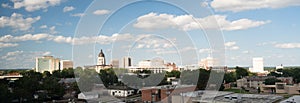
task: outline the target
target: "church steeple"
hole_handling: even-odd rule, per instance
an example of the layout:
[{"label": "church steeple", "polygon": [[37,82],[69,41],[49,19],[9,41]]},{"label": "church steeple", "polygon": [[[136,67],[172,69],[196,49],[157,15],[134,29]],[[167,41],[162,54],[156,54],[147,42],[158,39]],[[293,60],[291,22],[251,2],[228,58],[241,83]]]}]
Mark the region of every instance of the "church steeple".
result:
[{"label": "church steeple", "polygon": [[98,56],[99,57],[105,57],[104,52],[103,54],[102,48]]},{"label": "church steeple", "polygon": [[102,48],[98,56],[98,60],[97,65],[106,65],[105,61],[106,62],[105,60],[105,56],[102,50]]}]

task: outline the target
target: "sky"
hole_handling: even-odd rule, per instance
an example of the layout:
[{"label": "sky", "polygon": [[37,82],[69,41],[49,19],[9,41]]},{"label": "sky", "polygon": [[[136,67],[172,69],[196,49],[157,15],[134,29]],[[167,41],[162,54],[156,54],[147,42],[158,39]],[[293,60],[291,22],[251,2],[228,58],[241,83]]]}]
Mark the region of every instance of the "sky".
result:
[{"label": "sky", "polygon": [[264,66],[274,66],[282,64],[285,66],[300,66],[300,40],[299,42],[300,24],[300,0],[186,0],[186,2],[175,0],[148,0],[142,1],[134,0],[122,1],[100,0],[86,0],[83,3],[78,0],[0,0],[0,68],[4,69],[31,68],[35,68],[35,58],[46,55],[50,55],[65,60],[73,60],[77,66],[90,65],[95,65],[97,55],[102,48],[106,57],[106,62],[108,65],[113,58],[121,61],[122,57],[127,56],[131,57],[133,61],[133,65],[137,65],[139,61],[157,58],[163,59],[167,62],[174,62],[178,65],[189,65],[198,64],[198,61],[209,56],[218,57],[216,51],[220,50],[219,54],[224,56],[224,65],[231,66],[252,66],[252,58],[256,57],[260,57],[264,58]]}]

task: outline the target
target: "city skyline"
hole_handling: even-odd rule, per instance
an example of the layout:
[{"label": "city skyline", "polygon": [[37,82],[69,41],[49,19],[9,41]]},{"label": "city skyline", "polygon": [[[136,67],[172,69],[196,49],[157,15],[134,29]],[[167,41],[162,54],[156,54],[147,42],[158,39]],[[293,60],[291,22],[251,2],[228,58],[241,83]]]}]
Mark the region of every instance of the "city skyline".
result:
[{"label": "city skyline", "polygon": [[[99,51],[103,48],[107,62],[117,58],[122,63],[121,59],[126,56],[130,56],[132,64],[137,64],[138,61],[160,57],[167,61],[172,61],[179,65],[184,65],[197,64],[203,58],[207,58],[210,54],[209,43],[203,30],[218,29],[215,25],[206,25],[201,29],[193,25],[193,19],[204,24],[209,24],[211,19],[216,19],[223,33],[226,56],[225,65],[230,66],[252,66],[252,58],[259,57],[264,58],[264,65],[274,67],[281,64],[285,66],[299,66],[300,56],[300,43],[296,35],[300,33],[299,27],[300,21],[299,22],[300,15],[296,12],[300,10],[300,1],[295,0],[270,2],[266,1],[250,1],[242,2],[243,0],[228,1],[222,0],[212,0],[192,1],[197,3],[197,5],[189,4],[191,9],[197,6],[199,14],[190,14],[178,7],[164,3],[159,3],[150,1],[141,3],[135,3],[114,12],[114,5],[101,6],[86,11],[90,4],[98,2],[90,0],[85,2],[66,0],[62,0],[44,1],[32,3],[28,0],[21,1],[15,0],[11,1],[7,0],[2,0],[0,10],[0,69],[33,68],[35,64],[35,57],[41,57],[45,55],[51,55],[63,59],[72,60],[72,48],[81,45],[92,45],[96,42],[92,52],[87,55],[91,60],[89,61],[81,61],[86,65],[95,65]],[[102,36],[88,37],[95,34],[87,34],[87,38],[75,36],[77,25],[80,21],[80,17],[91,16],[100,20],[105,20],[105,17],[111,17],[96,36],[100,34]],[[93,27],[94,23],[88,26],[82,28],[86,29]],[[204,9],[211,10],[212,14],[210,12],[200,11]],[[129,43],[129,47],[123,47]],[[136,10],[139,8],[143,8],[143,10]],[[106,1],[112,3],[114,1]],[[155,5],[154,9],[151,5]],[[84,50],[81,52],[89,52]]]}]

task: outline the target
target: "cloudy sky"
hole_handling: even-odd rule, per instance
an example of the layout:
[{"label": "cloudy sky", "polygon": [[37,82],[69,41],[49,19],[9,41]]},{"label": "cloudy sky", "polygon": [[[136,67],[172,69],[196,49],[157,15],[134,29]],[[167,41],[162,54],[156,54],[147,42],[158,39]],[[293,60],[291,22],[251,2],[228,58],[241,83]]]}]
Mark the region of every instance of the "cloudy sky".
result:
[{"label": "cloudy sky", "polygon": [[[52,55],[58,58],[73,60],[79,65],[91,65],[96,64],[96,56],[102,48],[107,56],[107,64],[109,64],[111,59],[120,59],[125,56],[131,56],[134,64],[141,60],[150,59],[158,57],[163,59],[167,62],[174,62],[180,65],[186,65],[197,64],[199,60],[208,56],[212,52],[211,47],[215,44],[222,44],[225,49],[225,64],[229,66],[252,66],[252,57],[263,57],[265,66],[274,66],[282,64],[291,66],[300,65],[300,43],[299,39],[300,27],[300,0],[189,0],[189,2],[183,2],[171,0],[159,1],[146,1],[134,2],[135,0],[116,2],[118,1],[104,0],[100,1],[86,0],[83,3],[78,0],[0,0],[0,68],[14,69],[15,68],[33,68],[35,64],[35,57],[39,57],[45,55]],[[215,38],[216,34],[223,34]]]}]

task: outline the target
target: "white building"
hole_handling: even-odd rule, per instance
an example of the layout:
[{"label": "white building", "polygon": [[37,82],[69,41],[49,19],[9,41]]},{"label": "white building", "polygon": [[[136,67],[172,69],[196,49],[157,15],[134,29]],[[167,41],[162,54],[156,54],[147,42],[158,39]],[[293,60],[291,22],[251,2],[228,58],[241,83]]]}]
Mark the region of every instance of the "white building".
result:
[{"label": "white building", "polygon": [[91,99],[95,99],[99,98],[99,93],[97,92],[82,92],[78,94],[78,99],[83,99],[87,100]]},{"label": "white building", "polygon": [[73,68],[73,61],[69,60],[61,60],[60,63],[60,69],[64,69]]},{"label": "white building", "polygon": [[43,73],[45,71],[49,71],[51,73],[55,70],[59,70],[59,65],[60,59],[56,58],[55,58],[52,56],[44,56],[42,57],[37,57],[36,60],[36,66],[35,71],[38,72]]},{"label": "white building", "polygon": [[95,67],[96,72],[98,72],[99,74],[100,70],[105,69],[112,68],[112,66],[110,65],[106,65],[106,61],[105,56],[102,50],[102,48],[100,52],[98,55],[97,61],[97,65]]},{"label": "white building", "polygon": [[117,97],[127,97],[134,94],[134,89],[130,88],[126,86],[125,87],[123,86],[111,86],[107,88],[110,95]]},{"label": "white building", "polygon": [[97,65],[106,65],[105,56],[102,50],[102,48],[98,56]]},{"label": "white building", "polygon": [[149,70],[153,72],[154,73],[162,73],[162,72],[167,70],[168,69],[167,65],[164,64],[164,60],[160,59],[153,59],[151,60],[144,60],[139,62],[138,65],[138,69],[143,70]]},{"label": "white building", "polygon": [[207,70],[211,69],[211,66],[212,68],[215,60],[211,57],[206,57],[208,58],[201,59],[199,63],[200,68],[202,68]]},{"label": "white building", "polygon": [[122,60],[122,66],[123,68],[127,68],[131,66],[132,66],[131,63],[131,58],[129,57],[124,57]]},{"label": "white building", "polygon": [[119,60],[115,59],[113,59],[112,61],[111,59],[111,64],[113,68],[119,68]]},{"label": "white building", "polygon": [[248,69],[250,70],[248,71],[255,73],[264,73],[264,69],[263,58],[253,58],[253,67]]}]

